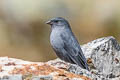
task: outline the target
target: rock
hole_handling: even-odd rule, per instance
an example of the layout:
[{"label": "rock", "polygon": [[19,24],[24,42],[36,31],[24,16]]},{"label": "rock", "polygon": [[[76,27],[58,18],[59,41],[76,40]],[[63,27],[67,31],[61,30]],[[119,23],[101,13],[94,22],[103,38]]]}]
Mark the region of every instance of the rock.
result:
[{"label": "rock", "polygon": [[[26,61],[18,59],[5,57],[0,57],[0,80],[89,80],[91,79],[87,77],[82,75],[76,75],[78,74],[71,73],[63,69],[58,68],[52,65],[48,64],[48,62],[45,63],[41,62],[34,62]],[[66,62],[65,64],[67,64]]]},{"label": "rock", "polygon": [[[88,62],[90,62],[89,64],[91,65],[92,62],[91,70],[97,70],[97,73],[95,74],[99,75],[100,78],[114,78],[119,76],[120,74],[120,46],[119,44],[114,37],[103,37],[105,38],[101,38],[88,43],[82,46],[82,49],[85,55],[88,60]],[[94,67],[94,68],[92,67],[93,65]]]},{"label": "rock", "polygon": [[26,61],[18,59],[5,57],[0,57],[0,80],[37,80],[74,80],[120,80],[120,46],[119,44],[114,37],[103,37],[105,38],[100,38],[90,42],[81,46],[88,63],[90,70],[90,71],[83,69],[77,65],[68,63],[61,60],[57,58],[58,59],[47,61],[49,62],[42,63],[44,62],[34,62]]},{"label": "rock", "polygon": [[118,42],[117,42],[115,38],[110,36],[111,37],[106,37],[97,39],[81,46],[85,56],[87,59],[88,64],[90,69],[90,72],[89,72],[86,70],[82,69],[78,66],[73,64],[66,63],[57,59],[52,61],[50,61],[51,65],[68,70],[70,72],[74,72],[72,73],[83,75],[88,77],[94,80],[120,80],[120,46]]}]

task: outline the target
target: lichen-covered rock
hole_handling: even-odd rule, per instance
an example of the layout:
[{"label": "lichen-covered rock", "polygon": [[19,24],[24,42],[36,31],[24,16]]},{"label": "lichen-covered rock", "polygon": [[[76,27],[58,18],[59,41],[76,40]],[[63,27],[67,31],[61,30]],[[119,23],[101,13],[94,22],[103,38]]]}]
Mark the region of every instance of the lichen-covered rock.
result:
[{"label": "lichen-covered rock", "polygon": [[63,61],[57,58],[58,59],[48,61],[48,62],[43,63],[41,62],[36,62],[24,61],[19,59],[4,57],[0,57],[0,80],[120,80],[120,46],[119,44],[114,37],[106,37],[98,39],[97,39],[81,46],[88,63],[90,70],[91,71],[88,71],[74,64],[71,64]]},{"label": "lichen-covered rock", "polygon": [[103,37],[105,38],[101,38],[88,43],[88,44],[83,45],[82,48],[83,51],[85,55],[88,60],[88,62],[90,66],[91,70],[93,70],[93,73],[95,69],[97,72],[96,74],[101,78],[112,78],[119,77],[120,75],[120,46],[119,44],[114,37]]},{"label": "lichen-covered rock", "polygon": [[51,60],[49,64],[56,66],[56,67],[65,69],[76,74],[80,74],[86,76],[87,76],[92,79],[95,80],[120,80],[120,46],[118,42],[117,42],[115,38],[110,36],[111,37],[106,37],[97,39],[81,46],[85,56],[87,59],[88,64],[90,69],[90,72],[86,70],[82,69],[78,66],[73,64],[66,63],[62,61],[61,61],[58,59],[52,61]]},{"label": "lichen-covered rock", "polygon": [[[24,61],[19,59],[4,57],[0,57],[0,80],[89,80],[91,79],[87,77],[82,75],[78,75],[73,73],[71,73],[63,69],[61,69],[47,63],[37,62]],[[67,64],[66,62],[65,64]]]}]

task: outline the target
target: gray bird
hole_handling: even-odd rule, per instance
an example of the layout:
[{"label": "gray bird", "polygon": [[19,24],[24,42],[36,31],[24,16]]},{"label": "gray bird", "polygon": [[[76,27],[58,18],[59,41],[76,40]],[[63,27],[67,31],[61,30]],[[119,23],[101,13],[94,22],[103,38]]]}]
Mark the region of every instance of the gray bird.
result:
[{"label": "gray bird", "polygon": [[89,70],[86,60],[86,59],[82,51],[79,43],[74,35],[68,22],[68,21],[63,18],[59,17],[55,17],[57,18],[54,18],[50,20],[47,22],[46,23],[50,25],[51,25],[52,30],[51,31],[50,38],[50,42],[53,48],[56,53],[57,56],[61,59],[67,62],[74,64],[76,64],[85,69]]}]

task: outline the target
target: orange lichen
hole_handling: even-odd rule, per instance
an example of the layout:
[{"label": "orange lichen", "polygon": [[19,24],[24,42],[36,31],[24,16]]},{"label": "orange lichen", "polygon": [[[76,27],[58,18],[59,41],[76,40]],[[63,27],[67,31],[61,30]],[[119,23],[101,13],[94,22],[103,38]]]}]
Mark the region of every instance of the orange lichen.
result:
[{"label": "orange lichen", "polygon": [[[15,68],[9,73],[12,74],[23,74],[23,75],[27,74],[40,75],[49,75],[50,73],[57,72],[57,74],[54,74],[54,77],[58,78],[56,77],[61,78],[59,77],[67,79],[68,78],[82,78],[84,80],[91,80],[89,78],[81,75],[77,75],[66,71],[61,69],[58,69],[50,65],[46,64],[41,65],[33,64],[27,64],[26,66],[25,64],[23,68]],[[32,68],[30,67],[34,67],[34,69]]]}]

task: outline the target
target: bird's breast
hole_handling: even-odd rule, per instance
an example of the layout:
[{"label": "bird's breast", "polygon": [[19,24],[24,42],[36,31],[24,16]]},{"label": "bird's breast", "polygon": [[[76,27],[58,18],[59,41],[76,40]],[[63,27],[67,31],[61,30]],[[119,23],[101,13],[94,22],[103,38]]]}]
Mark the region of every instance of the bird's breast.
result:
[{"label": "bird's breast", "polygon": [[57,30],[52,30],[50,37],[50,42],[53,48],[59,48],[63,47],[64,43],[63,45],[63,41],[60,35],[64,32],[63,31]]}]

